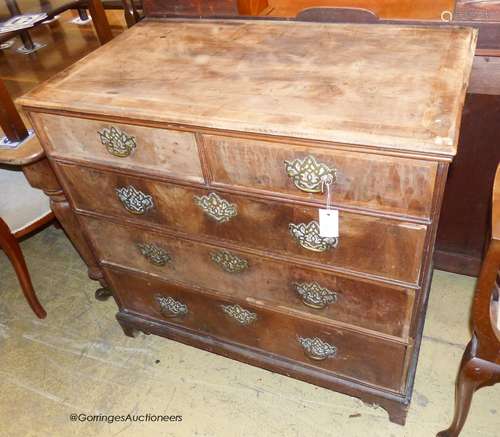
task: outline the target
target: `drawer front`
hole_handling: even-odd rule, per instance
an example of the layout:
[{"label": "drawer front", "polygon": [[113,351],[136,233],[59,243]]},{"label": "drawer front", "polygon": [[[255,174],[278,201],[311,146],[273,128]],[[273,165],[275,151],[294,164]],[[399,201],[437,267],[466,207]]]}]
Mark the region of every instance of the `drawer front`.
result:
[{"label": "drawer front", "polygon": [[123,309],[162,321],[190,328],[202,333],[218,337],[292,359],[323,370],[395,391],[400,391],[404,372],[406,346],[346,330],[323,326],[322,324],[287,315],[239,301],[225,299],[193,291],[157,280],[107,270],[107,274]]},{"label": "drawer front", "polygon": [[167,237],[135,228],[95,219],[81,217],[101,261],[144,272],[170,280],[217,291],[225,295],[250,302],[263,302],[321,319],[329,319],[407,340],[414,300],[414,291],[350,278],[231,250],[227,252],[233,256],[233,263],[224,263],[222,257],[213,257],[223,252],[223,248],[172,237]]},{"label": "drawer front", "polygon": [[438,165],[434,162],[356,152],[340,151],[248,140],[206,135],[203,141],[207,159],[214,185],[237,186],[268,192],[274,192],[324,203],[325,196],[321,191],[321,178],[332,174],[335,179],[332,189],[332,202],[349,206],[383,211],[420,217],[430,217],[432,200]]},{"label": "drawer front", "polygon": [[47,114],[32,113],[34,120],[40,131],[46,135],[48,152],[51,156],[69,159],[79,159],[102,164],[107,164],[122,168],[133,169],[149,172],[162,172],[165,176],[199,182],[204,182],[196,141],[193,133],[129,125],[111,122],[90,120]]},{"label": "drawer front", "polygon": [[[77,208],[149,224],[153,224],[192,234],[202,235],[288,256],[316,263],[413,283],[418,281],[427,227],[397,220],[344,212],[340,212],[340,237],[337,241],[319,238],[317,229],[318,212],[317,208],[262,200],[253,200],[243,196],[223,194],[199,189],[189,188],[112,173],[107,173],[72,165],[59,165],[67,187]],[[216,220],[212,215],[219,217],[223,220]],[[216,207],[211,203],[215,199]]]}]

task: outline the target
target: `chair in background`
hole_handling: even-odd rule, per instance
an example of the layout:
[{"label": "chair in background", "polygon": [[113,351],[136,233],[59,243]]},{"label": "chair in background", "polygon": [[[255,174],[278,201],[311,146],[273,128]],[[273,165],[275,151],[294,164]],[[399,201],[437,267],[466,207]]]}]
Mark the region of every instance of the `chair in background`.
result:
[{"label": "chair in background", "polygon": [[477,389],[500,382],[500,316],[499,293],[500,245],[500,164],[496,173],[493,191],[492,206],[492,225],[491,238],[477,283],[472,311],[473,336],[464,353],[458,375],[456,389],[455,412],[452,424],[447,430],[438,433],[438,437],[454,437],[458,436],[464,425],[469,411],[473,395]]},{"label": "chair in background", "polygon": [[0,80],[0,124],[6,136],[1,141],[4,147],[0,149],[0,245],[12,263],[24,294],[33,312],[40,318],[46,317],[46,313],[36,296],[25,261],[17,240],[55,219],[50,207],[48,197],[41,191],[30,186],[23,173],[21,166],[29,164],[43,157],[43,151],[36,137],[30,136],[10,97],[4,84]]},{"label": "chair in background", "polygon": [[[18,239],[36,230],[55,219],[50,207],[48,197],[40,190],[31,187],[20,169],[6,169],[0,167],[0,185],[2,194],[0,198],[0,246],[5,252],[13,266],[25,297],[34,313],[40,318],[46,318],[46,312],[39,302],[34,290],[24,258],[19,245]],[[2,153],[0,149],[0,164],[2,161]]]},{"label": "chair in background", "polygon": [[143,9],[142,0],[122,0],[123,7],[125,20],[127,24],[127,27],[131,27],[138,22],[143,18]]}]

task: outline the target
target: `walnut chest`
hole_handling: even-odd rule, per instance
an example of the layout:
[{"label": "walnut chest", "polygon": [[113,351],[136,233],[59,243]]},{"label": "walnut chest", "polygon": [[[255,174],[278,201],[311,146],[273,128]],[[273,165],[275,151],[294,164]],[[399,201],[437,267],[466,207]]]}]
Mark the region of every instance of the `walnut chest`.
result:
[{"label": "walnut chest", "polygon": [[[128,336],[138,330],[166,337],[376,403],[388,410],[392,421],[404,423],[411,396],[431,277],[434,241],[447,170],[456,149],[461,113],[477,34],[468,28],[439,28],[226,20],[145,20],[22,98],[22,103],[35,128],[63,191],[53,195],[56,214],[65,215],[69,234],[91,268],[90,274],[111,290],[119,309],[116,317]],[[339,212],[339,237],[320,236],[318,212],[326,203],[329,190],[331,207]]]}]

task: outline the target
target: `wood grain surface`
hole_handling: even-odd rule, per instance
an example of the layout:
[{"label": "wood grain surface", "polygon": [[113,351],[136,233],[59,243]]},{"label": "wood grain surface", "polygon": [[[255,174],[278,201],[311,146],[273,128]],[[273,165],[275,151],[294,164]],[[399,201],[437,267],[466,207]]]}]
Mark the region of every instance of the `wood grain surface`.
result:
[{"label": "wood grain surface", "polygon": [[[269,310],[236,300],[214,297],[176,285],[123,272],[115,273],[107,270],[107,277],[111,279],[113,289],[117,291],[118,299],[123,309],[168,323],[187,327],[205,335],[228,339],[240,344],[257,348],[269,353],[292,359],[320,369],[400,393],[404,372],[404,364],[407,348],[403,345],[356,333],[296,317],[283,315]],[[306,356],[298,341],[299,337],[313,338],[318,337],[337,348],[337,355],[319,362]],[[181,303],[187,305],[188,311],[185,317],[167,318],[163,316],[155,299],[156,295],[171,297]],[[224,313],[221,306],[239,304],[240,307],[255,314],[257,319],[248,325],[242,325]]]},{"label": "wood grain surface", "polygon": [[300,190],[292,181],[285,170],[285,162],[302,161],[308,156],[312,156],[317,161],[336,171],[335,183],[331,187],[331,200],[333,204],[381,211],[424,218],[430,218],[432,196],[436,180],[437,166],[436,162],[349,151],[329,150],[325,148],[296,146],[291,144],[279,144],[266,141],[257,141],[210,135],[204,135],[202,141],[212,185],[226,187],[232,186],[247,190],[281,193],[289,197],[302,199],[323,204],[326,204],[326,193],[308,193]]},{"label": "wood grain surface", "polygon": [[356,25],[255,21],[150,21],[137,25],[33,91],[20,101],[24,106],[127,117],[138,119],[318,140],[394,148],[448,156],[455,154],[460,115],[467,86],[477,35],[472,29],[450,27],[442,28],[371,25]]},{"label": "wood grain surface", "polygon": [[[341,233],[338,246],[320,253],[305,249],[296,242],[289,231],[289,224],[307,224],[318,219],[318,207],[294,206],[294,204],[252,200],[242,196],[223,194],[223,198],[237,207],[237,216],[225,223],[218,223],[206,215],[194,201],[194,197],[208,194],[208,190],[195,189],[119,174],[109,173],[74,165],[57,164],[58,175],[75,208],[79,210],[96,213],[159,228],[164,228],[202,238],[229,242],[257,250],[269,252],[333,268],[364,273],[417,285],[419,281],[427,231],[427,225],[342,211],[339,218]],[[116,194],[116,189],[131,186],[151,197],[154,206],[142,215],[129,213]]]},{"label": "wood grain surface", "polygon": [[[204,181],[194,133],[151,128],[92,120],[86,120],[69,117],[61,117],[51,114],[32,114],[32,121],[47,137],[47,153],[52,156],[61,157],[68,159],[82,159],[87,161],[101,163],[132,170],[161,172],[165,175],[198,182]],[[101,140],[99,133],[114,127],[119,132],[134,140],[135,147],[127,157],[118,157],[109,152]]]},{"label": "wood grain surface", "polygon": [[[97,255],[102,263],[138,271],[170,281],[201,287],[213,293],[244,300],[273,308],[301,313],[322,321],[362,331],[408,342],[409,328],[415,295],[418,291],[359,278],[355,278],[280,260],[231,249],[231,253],[248,262],[249,268],[237,274],[232,274],[224,271],[212,261],[211,254],[224,248],[219,245],[190,241],[176,236],[162,234],[135,226],[119,224],[113,221],[79,216],[96,250]],[[293,286],[295,282],[317,282],[322,286],[337,292],[338,300],[323,310],[305,306]],[[138,244],[153,244],[170,254],[171,261],[162,266],[154,264],[139,251]]]}]

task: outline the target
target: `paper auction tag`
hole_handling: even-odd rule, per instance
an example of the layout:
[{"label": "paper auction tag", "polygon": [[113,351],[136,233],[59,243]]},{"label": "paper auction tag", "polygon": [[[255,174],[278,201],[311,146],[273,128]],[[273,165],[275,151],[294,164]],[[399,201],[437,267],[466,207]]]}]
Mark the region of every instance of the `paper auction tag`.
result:
[{"label": "paper auction tag", "polygon": [[332,238],[339,238],[339,211],[334,209],[319,209],[319,225],[320,229],[319,234],[321,237]]}]

